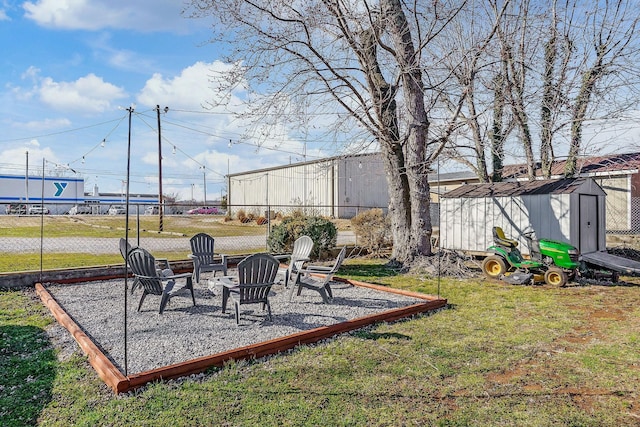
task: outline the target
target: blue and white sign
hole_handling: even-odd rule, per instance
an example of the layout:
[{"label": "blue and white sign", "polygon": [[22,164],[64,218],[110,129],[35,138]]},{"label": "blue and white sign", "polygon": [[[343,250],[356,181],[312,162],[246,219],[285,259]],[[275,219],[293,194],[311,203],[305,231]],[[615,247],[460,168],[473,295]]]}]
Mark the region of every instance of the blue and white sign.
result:
[{"label": "blue and white sign", "polygon": [[55,191],[54,197],[58,197],[62,196],[63,193],[68,184],[68,182],[55,182],[53,183],[56,188],[56,193]]},{"label": "blue and white sign", "polygon": [[80,178],[29,176],[28,178],[23,175],[0,175],[0,203],[22,202],[37,203],[43,202],[84,203],[85,198],[84,193],[84,179]]}]

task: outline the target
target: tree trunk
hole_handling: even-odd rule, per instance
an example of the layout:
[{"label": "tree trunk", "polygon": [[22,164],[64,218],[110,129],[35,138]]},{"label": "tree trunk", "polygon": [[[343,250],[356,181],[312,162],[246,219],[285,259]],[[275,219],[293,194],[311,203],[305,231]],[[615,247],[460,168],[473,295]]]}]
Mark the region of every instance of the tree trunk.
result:
[{"label": "tree trunk", "polygon": [[402,8],[401,0],[383,0],[381,3],[383,14],[387,16],[390,22],[388,28],[395,48],[396,58],[400,67],[400,79],[403,91],[406,110],[409,116],[405,147],[405,168],[409,191],[410,215],[411,250],[396,254],[404,260],[411,260],[418,255],[431,255],[431,241],[432,227],[430,217],[430,187],[428,181],[428,174],[429,166],[426,160],[426,152],[429,123],[425,109],[424,100],[424,92],[421,69],[417,61],[415,49],[407,20]]},{"label": "tree trunk", "polygon": [[556,31],[552,28],[552,34],[545,46],[543,86],[543,90],[541,114],[541,139],[540,152],[542,176],[548,180],[551,176],[551,171],[553,159],[552,152],[552,138],[553,134],[552,125],[552,108],[556,107],[554,101],[555,98],[554,93],[555,89],[554,78],[555,63],[557,54]]},{"label": "tree trunk", "polygon": [[504,118],[505,103],[504,84],[504,77],[501,72],[493,79],[494,85],[493,91],[494,95],[492,130],[490,134],[491,142],[492,174],[491,182],[501,182],[503,178],[504,160],[504,145],[505,135],[503,122]]},{"label": "tree trunk", "polygon": [[362,51],[359,57],[367,77],[369,90],[380,126],[378,130],[378,139],[383,156],[388,187],[389,197],[389,213],[391,221],[391,229],[394,242],[392,256],[397,262],[404,263],[411,260],[411,249],[412,236],[411,217],[412,213],[409,180],[406,171],[405,158],[402,145],[399,140],[399,128],[397,118],[397,104],[395,100],[396,89],[386,81],[380,69],[377,58],[377,40],[375,28],[361,32]]},{"label": "tree trunk", "polygon": [[586,117],[587,110],[591,96],[595,89],[596,83],[603,72],[603,67],[602,60],[605,46],[598,46],[596,50],[598,56],[595,65],[590,69],[586,71],[583,77],[583,82],[576,100],[572,117],[571,128],[571,136],[570,147],[564,173],[565,177],[573,177],[577,172],[577,158],[580,150],[582,137],[582,125]]}]

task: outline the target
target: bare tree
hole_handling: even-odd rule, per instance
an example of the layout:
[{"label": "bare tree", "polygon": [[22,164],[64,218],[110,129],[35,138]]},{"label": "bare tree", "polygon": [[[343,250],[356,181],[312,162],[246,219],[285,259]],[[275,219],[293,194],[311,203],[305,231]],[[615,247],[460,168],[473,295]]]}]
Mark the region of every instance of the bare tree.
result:
[{"label": "bare tree", "polygon": [[451,77],[447,84],[447,90],[443,91],[443,100],[451,114],[458,114],[458,128],[455,134],[455,139],[446,150],[446,154],[449,159],[463,164],[473,171],[483,183],[490,181],[489,164],[493,165],[494,171],[502,168],[501,163],[504,157],[503,142],[509,127],[505,123],[504,62],[489,53],[487,49],[493,39],[509,1],[505,2],[500,6],[498,1],[492,0],[485,2],[479,2],[471,5],[459,14],[459,18],[446,28],[447,37],[440,39],[445,45],[440,48],[444,66]]},{"label": "bare tree", "polygon": [[558,23],[555,1],[552,6],[550,32],[548,40],[545,44],[544,64],[544,71],[542,76],[543,86],[543,91],[541,105],[541,117],[540,152],[542,175],[546,178],[550,178],[553,156],[553,147],[552,143],[553,133],[553,113],[557,110],[555,106],[559,105],[556,88],[555,74],[556,60],[558,53],[558,33],[557,29]]},{"label": "bare tree", "polygon": [[[518,135],[510,135],[498,126],[491,136],[495,154],[499,154],[506,137],[511,137],[512,156],[525,158],[527,178],[535,179],[538,162],[544,177],[550,177],[552,162],[564,152],[567,156],[565,175],[570,177],[576,173],[576,160],[582,153],[583,126],[586,121],[613,119],[625,110],[637,104],[639,45],[632,35],[637,27],[640,11],[628,0],[586,2],[578,0],[563,0],[531,1],[511,2],[506,14],[502,15],[497,38],[500,46],[487,50],[487,56],[493,51],[499,51],[505,64],[504,73],[495,75],[495,79],[504,79],[504,99],[497,91],[493,100],[494,125],[498,125],[497,118],[502,117],[507,107],[515,121]],[[493,180],[498,180],[501,162],[497,161],[494,165]],[[488,107],[478,106],[478,110],[490,111]],[[534,139],[539,134],[539,143]]]},{"label": "bare tree", "polygon": [[232,47],[227,61],[237,65],[235,72],[228,74],[220,88],[230,94],[240,85],[259,85],[261,93],[246,99],[255,122],[264,124],[263,133],[280,121],[288,121],[287,126],[306,120],[295,115],[302,100],[312,98],[316,111],[340,109],[347,113],[345,120],[356,123],[365,135],[371,135],[377,142],[383,155],[389,191],[389,210],[394,241],[393,258],[401,263],[411,262],[414,256],[431,254],[430,238],[432,230],[429,214],[430,205],[428,171],[455,128],[456,116],[455,112],[440,126],[436,137],[431,137],[429,113],[432,100],[439,99],[439,82],[432,81],[436,76],[424,75],[433,59],[426,50],[457,15],[466,2],[453,0],[432,2],[403,2],[399,0],[360,1],[338,0],[311,0],[304,2],[276,0],[268,2],[249,0],[191,0],[192,10],[199,16],[211,15],[216,21],[214,40],[230,42]]},{"label": "bare tree", "polygon": [[[640,15],[636,2],[624,0],[612,0],[590,4],[587,9],[581,9],[578,1],[568,4],[569,10],[577,10],[585,18],[574,21],[568,21],[566,32],[570,34],[572,46],[576,46],[576,64],[568,64],[578,69],[576,84],[568,90],[568,96],[573,99],[569,106],[571,130],[570,144],[567,161],[565,165],[565,176],[573,176],[577,171],[577,159],[581,151],[583,123],[596,108],[601,109],[598,115],[609,114],[613,110],[623,109],[627,107],[611,101],[620,84],[628,90],[632,89],[626,79],[629,73],[637,75],[637,63],[640,47],[636,41],[635,31],[638,26]],[[585,44],[577,46],[583,39]]]}]

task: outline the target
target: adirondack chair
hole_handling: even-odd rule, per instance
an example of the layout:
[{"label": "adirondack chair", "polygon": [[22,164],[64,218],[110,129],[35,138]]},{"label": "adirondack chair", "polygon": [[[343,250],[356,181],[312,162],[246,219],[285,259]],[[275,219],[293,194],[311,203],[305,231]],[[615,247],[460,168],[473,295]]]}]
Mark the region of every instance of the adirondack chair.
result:
[{"label": "adirondack chair", "polygon": [[304,235],[296,239],[294,243],[291,255],[281,256],[275,258],[280,259],[289,258],[289,262],[287,268],[280,268],[277,275],[282,278],[282,282],[287,288],[291,277],[292,277],[296,274],[298,269],[301,268],[305,261],[309,261],[309,257],[314,246],[313,240],[308,236]]},{"label": "adirondack chair", "polygon": [[240,306],[251,304],[262,304],[263,310],[266,308],[268,312],[268,319],[272,320],[271,308],[268,298],[271,288],[275,281],[279,266],[278,260],[271,255],[262,253],[250,255],[238,263],[237,267],[238,273],[237,279],[235,280],[228,276],[220,279],[223,285],[222,312],[225,313],[228,300],[230,296],[234,304],[236,324],[239,325],[240,317]]},{"label": "adirondack chair", "polygon": [[310,289],[319,293],[322,298],[324,303],[329,303],[333,298],[332,291],[330,285],[331,280],[340,267],[346,256],[346,247],[343,247],[336,258],[332,266],[314,265],[305,265],[297,271],[294,284],[290,298],[293,299],[293,294],[296,290],[299,297],[303,288]]},{"label": "adirondack chair", "polygon": [[[166,276],[173,275],[168,259],[162,258],[155,258],[156,265],[156,269],[162,274]],[[135,248],[125,239],[120,237],[119,242],[119,250],[124,260],[126,261],[128,253]],[[134,280],[131,287],[131,295],[140,286],[140,282],[134,276]]]},{"label": "adirondack chair", "polygon": [[[190,239],[190,244],[192,252],[189,256],[192,260],[194,265],[193,272],[193,277],[196,283],[199,283],[201,274],[205,272],[214,272],[214,278],[217,271],[222,271],[223,275],[227,276],[227,255],[223,254],[218,254],[214,252],[215,239],[206,233],[198,233]],[[220,260],[216,260],[216,256],[220,256]]]},{"label": "adirondack chair", "polygon": [[[190,291],[194,306],[196,305],[191,273],[186,273],[175,275],[164,275],[163,272],[157,270],[155,258],[149,252],[142,248],[137,247],[128,252],[128,261],[135,278],[143,289],[143,292],[137,309],[139,312],[147,295],[156,295],[161,296],[159,313],[162,314],[169,299],[181,290],[185,289]],[[180,279],[185,279],[185,285],[176,289],[176,281]]]}]

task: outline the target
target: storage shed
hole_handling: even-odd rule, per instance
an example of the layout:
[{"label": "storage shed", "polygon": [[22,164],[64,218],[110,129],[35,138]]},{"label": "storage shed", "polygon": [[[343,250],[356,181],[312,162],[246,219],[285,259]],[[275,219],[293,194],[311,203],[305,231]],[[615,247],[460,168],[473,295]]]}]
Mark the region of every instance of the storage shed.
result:
[{"label": "storage shed", "polygon": [[440,215],[440,244],[442,248],[465,251],[471,253],[486,253],[486,249],[493,244],[492,228],[499,225],[508,237],[518,240],[521,252],[527,254],[529,250],[522,233],[533,230],[536,238],[546,238],[570,243],[584,253],[606,250],[605,221],[605,207],[606,193],[590,178],[565,179],[507,182],[464,185],[441,196]]}]

